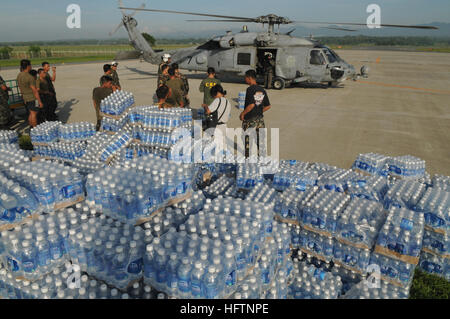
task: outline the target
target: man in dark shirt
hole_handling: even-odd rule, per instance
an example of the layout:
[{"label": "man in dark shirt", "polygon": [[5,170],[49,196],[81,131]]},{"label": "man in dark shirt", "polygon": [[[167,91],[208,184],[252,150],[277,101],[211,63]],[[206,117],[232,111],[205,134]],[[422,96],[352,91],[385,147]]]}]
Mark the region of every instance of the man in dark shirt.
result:
[{"label": "man in dark shirt", "polygon": [[93,101],[97,119],[96,130],[99,131],[101,126],[102,117],[100,113],[100,107],[101,101],[113,93],[112,84],[112,78],[108,76],[103,76],[100,80],[103,86],[99,87],[98,87],[93,90]]},{"label": "man in dark shirt", "polygon": [[165,85],[170,88],[171,92],[171,94],[167,100],[168,103],[175,106],[176,107],[184,107],[183,94],[183,83],[181,79],[177,78],[175,73],[175,69],[171,68],[170,67],[168,72],[170,79],[167,81]]},{"label": "man in dark shirt", "polygon": [[156,94],[158,99],[158,103],[157,104],[160,109],[168,108],[172,108],[174,106],[170,104],[165,101],[170,97],[171,93],[169,86],[163,85],[157,89]]},{"label": "man in dark shirt", "polygon": [[[265,90],[261,87],[257,85],[256,78],[256,71],[252,70],[248,70],[245,75],[245,81],[249,86],[246,92],[246,96],[245,107],[244,111],[240,115],[240,120],[243,122],[242,125],[243,130],[246,131],[250,128],[255,128],[257,133],[258,141],[258,147],[259,145],[259,128],[265,128],[264,116],[264,112],[268,111],[271,107],[269,99]],[[245,144],[246,150],[246,157],[250,156],[249,155],[249,139],[247,135],[246,138]]]},{"label": "man in dark shirt", "polygon": [[[56,121],[59,119],[55,113],[58,103],[56,97],[56,92],[53,83],[56,79],[56,67],[50,68],[50,64],[47,62],[43,62],[42,67],[45,73],[45,80],[48,84],[48,90],[50,94],[46,106],[44,102],[44,112],[46,117],[45,119],[49,121]],[[50,69],[52,69],[52,77],[49,73]],[[38,82],[40,80],[38,74]]]},{"label": "man in dark shirt", "polygon": [[6,129],[13,119],[13,115],[10,108],[8,103],[9,97],[9,93],[8,93],[11,89],[6,86],[6,83],[0,75],[0,129]]}]

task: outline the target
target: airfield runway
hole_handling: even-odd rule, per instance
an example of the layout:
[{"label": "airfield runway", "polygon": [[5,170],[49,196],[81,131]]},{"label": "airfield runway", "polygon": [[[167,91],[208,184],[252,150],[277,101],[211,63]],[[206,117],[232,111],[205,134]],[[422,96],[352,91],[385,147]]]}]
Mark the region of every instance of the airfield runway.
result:
[{"label": "airfield runway", "polygon": [[[387,51],[337,50],[339,55],[358,69],[364,64],[370,67],[370,77],[357,82],[349,81],[337,88],[327,88],[319,86],[311,86],[268,91],[273,108],[265,114],[266,125],[270,128],[280,128],[280,158],[314,162],[323,162],[345,168],[349,168],[359,153],[374,152],[395,156],[410,154],[426,160],[428,173],[450,174],[450,53],[426,53]],[[57,80],[55,85],[60,103],[59,110],[60,119],[65,122],[91,121],[95,123],[95,114],[92,104],[92,89],[99,84],[103,62],[77,65],[62,65],[57,67]],[[120,61],[119,74],[123,89],[134,93],[137,105],[151,105],[156,87],[156,66],[134,60]],[[198,89],[203,74],[190,73],[190,95],[192,107],[199,108],[203,97]],[[224,83],[230,99],[236,98],[239,92],[246,89],[244,82]],[[240,127],[239,111],[234,107],[229,127]],[[17,70],[3,70],[0,74],[6,79],[16,78]]]}]

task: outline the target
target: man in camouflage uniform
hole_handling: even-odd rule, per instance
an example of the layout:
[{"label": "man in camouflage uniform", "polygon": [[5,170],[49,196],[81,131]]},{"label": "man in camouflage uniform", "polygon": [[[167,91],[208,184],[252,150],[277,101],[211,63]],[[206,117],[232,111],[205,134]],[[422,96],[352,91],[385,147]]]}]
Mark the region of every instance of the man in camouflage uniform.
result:
[{"label": "man in camouflage uniform", "polygon": [[169,67],[171,62],[171,57],[169,54],[165,54],[161,57],[162,61],[158,68],[158,82],[157,86],[159,87],[161,84],[161,78],[163,74],[163,66],[166,65]]},{"label": "man in camouflage uniform", "polygon": [[11,110],[8,103],[9,97],[8,91],[10,90],[6,85],[6,84],[2,77],[0,75],[0,127],[1,129],[5,128],[6,129],[8,125],[12,121],[13,117]]},{"label": "man in camouflage uniform", "polygon": [[157,87],[159,87],[166,84],[169,81],[170,77],[168,73],[169,67],[169,65],[162,65],[161,70],[162,68],[162,72],[158,79],[158,83]]},{"label": "man in camouflage uniform", "polygon": [[110,76],[112,77],[113,81],[113,86],[117,87],[115,88],[119,90],[121,90],[122,89],[120,83],[119,77],[117,71],[118,63],[114,61],[111,64],[111,72]]},{"label": "man in camouflage uniform", "polygon": [[[263,114],[271,108],[270,102],[266,92],[263,88],[257,85],[256,78],[256,71],[252,70],[248,70],[245,75],[245,81],[249,86],[246,92],[246,96],[245,105],[244,111],[240,115],[240,120],[243,122],[242,125],[243,130],[246,131],[251,128],[256,128],[258,148],[259,146],[259,128],[265,128],[264,116]],[[250,148],[248,135],[246,137],[245,143],[246,153],[246,157],[250,156],[249,155],[249,148]]]},{"label": "man in camouflage uniform", "polygon": [[188,80],[186,76],[180,72],[179,67],[180,66],[176,63],[172,63],[172,68],[174,68],[177,79],[178,78],[183,82],[182,93],[185,107],[190,105],[190,101],[188,96],[189,92],[189,85]]}]

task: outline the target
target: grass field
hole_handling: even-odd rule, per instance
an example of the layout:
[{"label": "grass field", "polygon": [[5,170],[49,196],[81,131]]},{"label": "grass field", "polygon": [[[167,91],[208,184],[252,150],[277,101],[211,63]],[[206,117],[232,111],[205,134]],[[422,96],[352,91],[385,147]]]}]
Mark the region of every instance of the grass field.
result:
[{"label": "grass field", "polygon": [[[38,65],[45,61],[47,61],[52,64],[73,63],[78,63],[100,61],[106,61],[114,59],[117,52],[120,51],[132,51],[135,49],[130,45],[80,45],[78,46],[49,46],[41,47],[41,52],[42,54],[40,58],[32,58],[30,59],[33,65]],[[0,67],[7,67],[18,66],[21,59],[28,58],[28,47],[22,46],[14,46],[12,54],[13,58],[6,60],[0,60]],[[154,47],[155,50],[173,50],[192,46],[195,44],[168,44]],[[45,51],[46,50],[52,50],[52,57],[47,57]]]},{"label": "grass field", "polygon": [[450,299],[450,282],[438,276],[429,274],[417,268],[414,278],[410,293],[410,299]]}]

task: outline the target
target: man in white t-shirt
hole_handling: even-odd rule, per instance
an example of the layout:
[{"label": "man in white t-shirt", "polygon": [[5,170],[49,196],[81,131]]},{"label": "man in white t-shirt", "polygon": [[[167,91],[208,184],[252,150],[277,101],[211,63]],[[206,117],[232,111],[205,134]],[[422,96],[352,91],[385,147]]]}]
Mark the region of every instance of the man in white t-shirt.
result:
[{"label": "man in white t-shirt", "polygon": [[219,84],[211,88],[211,96],[215,99],[210,105],[205,108],[206,113],[209,114],[213,113],[217,111],[218,126],[217,124],[216,129],[221,129],[225,137],[226,132],[227,124],[230,118],[231,108],[231,104],[228,99],[225,98],[226,92],[220,84]]}]

